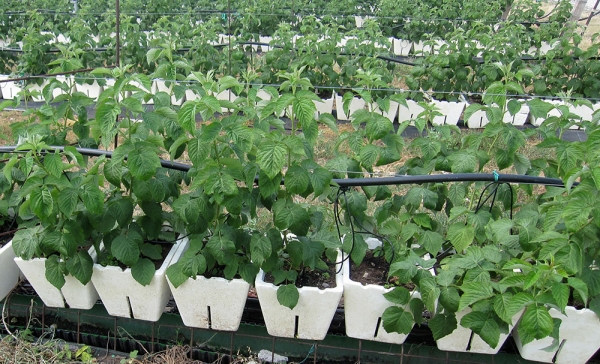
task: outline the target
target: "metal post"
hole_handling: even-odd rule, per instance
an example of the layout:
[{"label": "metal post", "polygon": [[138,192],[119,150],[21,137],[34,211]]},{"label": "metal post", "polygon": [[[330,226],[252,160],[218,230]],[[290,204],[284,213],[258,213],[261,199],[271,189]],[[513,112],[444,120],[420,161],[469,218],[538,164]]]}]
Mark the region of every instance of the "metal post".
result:
[{"label": "metal post", "polygon": [[120,1],[116,0],[116,66],[120,68]]},{"label": "metal post", "polygon": [[230,77],[231,75],[231,68],[232,70],[231,59],[232,48],[231,41],[231,0],[228,0],[228,12],[227,16],[228,26],[228,56],[229,72]]},{"label": "metal post", "polygon": [[587,3],[587,0],[579,0],[574,8],[571,16],[570,21],[576,22],[580,19],[584,9]]},{"label": "metal post", "polygon": [[[116,50],[115,54],[116,58],[116,66],[120,68],[120,0],[116,0]],[[118,146],[118,132],[115,136],[114,143],[115,150]],[[118,125],[119,121],[119,117],[117,114],[116,119],[116,125]],[[116,342],[115,340],[115,344],[116,346]]]}]

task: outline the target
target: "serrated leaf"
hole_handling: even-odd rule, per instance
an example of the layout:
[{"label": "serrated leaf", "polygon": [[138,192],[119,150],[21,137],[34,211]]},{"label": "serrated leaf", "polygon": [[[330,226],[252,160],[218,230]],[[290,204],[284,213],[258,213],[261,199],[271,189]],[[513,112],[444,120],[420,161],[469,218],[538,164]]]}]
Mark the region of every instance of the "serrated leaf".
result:
[{"label": "serrated leaf", "polygon": [[225,235],[215,234],[207,241],[206,248],[210,254],[214,256],[220,264],[225,265],[227,264],[228,260],[235,252],[235,243]]},{"label": "serrated leaf", "polygon": [[315,197],[322,195],[326,190],[329,186],[333,177],[330,171],[322,167],[315,167],[309,174],[309,178]]},{"label": "serrated leaf", "polygon": [[78,280],[81,284],[85,285],[90,281],[92,276],[93,268],[94,261],[86,250],[80,250],[74,255],[68,258],[66,262],[66,267],[70,274]]},{"label": "serrated leaf", "polygon": [[451,225],[448,229],[447,237],[450,241],[456,250],[460,252],[464,250],[471,245],[475,237],[475,233],[473,227],[462,223],[456,223]]},{"label": "serrated leaf", "polygon": [[43,163],[46,170],[53,176],[58,178],[62,174],[63,168],[62,159],[61,155],[56,152],[55,153],[51,153],[44,156],[44,160]]},{"label": "serrated leaf", "polygon": [[461,311],[466,308],[479,301],[493,296],[493,291],[492,287],[489,283],[477,282],[470,282],[465,284],[461,288],[463,293],[460,299],[458,311]]},{"label": "serrated leaf", "polygon": [[88,211],[94,214],[101,214],[103,210],[104,202],[104,194],[95,183],[88,183],[83,185],[80,191],[80,196],[85,206]]},{"label": "serrated leaf", "polygon": [[287,170],[285,176],[284,180],[284,184],[286,188],[290,193],[297,194],[303,194],[308,188],[310,183],[310,179],[308,171],[295,163]]},{"label": "serrated leaf", "polygon": [[498,324],[493,317],[493,315],[489,312],[472,311],[461,318],[461,326],[472,329],[477,334],[492,348],[496,348],[498,345],[500,333],[500,329]]},{"label": "serrated leaf", "polygon": [[[129,235],[120,235],[116,237],[113,241],[111,245],[111,252],[114,257],[124,264],[131,267],[139,260],[140,250],[138,240],[141,239],[137,233],[129,232]],[[137,238],[134,238],[134,235],[137,235]]]},{"label": "serrated leaf", "polygon": [[569,299],[570,291],[568,286],[560,283],[554,283],[551,288],[552,297],[553,297],[556,303],[563,313]]},{"label": "serrated leaf", "polygon": [[161,260],[163,258],[162,255],[162,250],[161,245],[144,243],[145,244],[142,244],[140,248],[140,252],[145,256],[151,259],[157,260]]},{"label": "serrated leaf", "polygon": [[525,311],[520,321],[517,329],[522,341],[523,345],[527,344],[535,339],[541,339],[547,337],[552,333],[554,326],[552,318],[549,314],[547,309],[543,306],[537,305],[529,305]]},{"label": "serrated leaf", "polygon": [[293,284],[283,285],[278,287],[277,294],[277,299],[280,304],[291,309],[295,308],[298,302],[299,298],[299,293],[297,287]]},{"label": "serrated leaf", "polygon": [[188,154],[194,166],[198,167],[205,166],[206,160],[210,153],[210,144],[198,138],[192,138],[188,143]]},{"label": "serrated leaf", "polygon": [[309,239],[302,241],[302,258],[304,265],[305,265],[313,269],[317,268],[321,256],[325,250],[325,246],[320,242]]},{"label": "serrated leaf", "polygon": [[141,146],[140,144],[136,143],[136,147],[129,153],[127,165],[133,177],[143,181],[148,180],[156,174],[157,169],[161,167],[160,159],[156,152],[149,148]]},{"label": "serrated leaf", "polygon": [[452,333],[457,327],[457,321],[455,315],[452,313],[437,313],[433,318],[428,321],[428,325],[433,333],[434,340],[438,340]]},{"label": "serrated leaf", "polygon": [[64,286],[65,282],[65,278],[61,269],[60,264],[59,257],[56,255],[52,255],[46,259],[45,264],[45,277],[52,285],[58,289],[60,289]]},{"label": "serrated leaf", "polygon": [[133,204],[131,200],[127,198],[122,198],[115,201],[109,205],[108,211],[114,218],[120,227],[124,227],[128,225],[131,221],[133,216],[134,208]]},{"label": "serrated leaf", "polygon": [[132,266],[131,271],[132,277],[139,283],[143,286],[146,286],[150,284],[154,276],[155,270],[155,266],[153,262],[145,258],[140,259]]},{"label": "serrated leaf", "polygon": [[285,164],[288,151],[284,144],[272,141],[267,141],[262,143],[257,154],[257,161],[263,172],[272,180],[277,174],[281,172]]},{"label": "serrated leaf", "polygon": [[79,195],[77,190],[73,188],[66,188],[61,191],[60,192],[57,200],[59,209],[64,215],[69,216],[74,212],[77,205],[79,201]]},{"label": "serrated leaf", "polygon": [[166,273],[167,277],[171,283],[175,288],[179,287],[182,284],[189,279],[189,276],[185,275],[182,271],[180,264],[179,265],[179,262],[172,265],[167,268]]},{"label": "serrated leaf", "polygon": [[112,184],[116,186],[121,186],[121,179],[123,175],[123,171],[124,169],[121,161],[114,159],[110,159],[106,161],[103,167],[104,175],[108,181]]},{"label": "serrated leaf", "polygon": [[412,329],[414,325],[413,315],[409,312],[405,311],[401,308],[395,306],[391,306],[386,308],[382,316],[383,327],[387,333],[391,333],[393,332],[401,334],[409,334]]},{"label": "serrated leaf", "polygon": [[431,254],[436,255],[440,251],[444,241],[442,236],[438,233],[433,231],[426,231],[421,234],[418,244],[427,250]]},{"label": "serrated leaf", "polygon": [[32,190],[30,194],[30,208],[36,215],[42,219],[51,215],[53,211],[53,198],[50,192],[47,187],[43,186]]},{"label": "serrated leaf", "polygon": [[459,305],[460,301],[460,297],[459,293],[457,289],[453,287],[443,287],[440,291],[440,296],[439,300],[440,304],[444,307],[444,309],[450,312],[457,312]]},{"label": "serrated leaf", "polygon": [[505,322],[510,325],[512,324],[512,318],[514,314],[510,308],[510,303],[513,296],[510,292],[505,292],[494,297],[493,308],[497,315],[501,319]]},{"label": "serrated leaf", "polygon": [[410,292],[404,287],[399,286],[394,288],[390,291],[383,294],[384,297],[389,301],[396,304],[400,305],[404,305],[408,303],[410,299]]},{"label": "serrated leaf", "polygon": [[272,246],[270,240],[265,236],[253,235],[251,239],[250,247],[251,257],[252,262],[258,265],[258,266],[262,266],[263,262],[268,259],[271,255],[272,251]]}]

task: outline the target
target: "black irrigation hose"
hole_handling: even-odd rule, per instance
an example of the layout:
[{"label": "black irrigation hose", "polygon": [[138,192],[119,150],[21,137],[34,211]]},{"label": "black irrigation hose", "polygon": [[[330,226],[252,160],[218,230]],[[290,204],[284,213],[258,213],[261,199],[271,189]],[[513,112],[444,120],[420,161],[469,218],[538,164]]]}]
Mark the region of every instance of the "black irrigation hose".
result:
[{"label": "black irrigation hose", "polygon": [[[498,182],[524,184],[534,184],[559,187],[565,187],[562,179],[525,175],[490,173],[443,173],[445,174],[427,175],[406,175],[389,177],[373,178],[363,178],[333,179],[332,184],[339,187],[356,187],[412,184],[435,183],[460,182]],[[111,158],[114,152],[89,148],[76,148],[77,151],[84,156],[97,157],[105,156]],[[192,167],[188,164],[161,159],[161,166],[165,168],[186,172]],[[15,151],[16,146],[4,146],[0,148],[0,153],[17,153],[26,151]],[[50,146],[52,150],[64,151],[64,147],[59,146]]]}]

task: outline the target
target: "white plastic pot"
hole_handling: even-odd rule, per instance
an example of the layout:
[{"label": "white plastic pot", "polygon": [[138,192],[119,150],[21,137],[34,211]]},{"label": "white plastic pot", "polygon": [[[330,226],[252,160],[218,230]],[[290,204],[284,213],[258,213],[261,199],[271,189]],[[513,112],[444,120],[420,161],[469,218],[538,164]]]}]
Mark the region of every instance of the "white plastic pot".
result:
[{"label": "white plastic pot", "polygon": [[519,336],[517,327],[512,333],[519,352],[524,359],[548,363],[571,364],[586,363],[596,352],[600,347],[600,341],[598,334],[600,331],[600,320],[594,312],[588,309],[577,310],[575,307],[567,306],[565,310],[566,316],[554,309],[549,310],[550,315],[554,318],[558,318],[562,320],[559,331],[559,345],[556,350],[550,351],[544,350],[552,345],[553,339],[549,337],[539,340],[535,340],[525,345],[523,345]]},{"label": "white plastic pot", "polygon": [[355,111],[365,108],[366,102],[362,98],[354,97],[350,103],[349,108],[349,113],[347,116],[344,110],[343,103],[343,96],[336,94],[336,102],[337,120],[350,120],[350,118]]},{"label": "white plastic pot", "polygon": [[[594,105],[591,110],[588,106],[582,105],[576,106],[568,104],[569,112],[580,117],[584,121],[592,121],[593,112],[599,108],[599,105]],[[532,115],[530,115],[530,122],[535,126],[540,126],[548,117],[555,116],[559,117],[562,115],[558,109],[552,109],[547,115],[546,117],[536,118]],[[565,105],[564,101],[556,100],[543,100],[549,103],[556,105]],[[574,125],[569,128],[572,129],[578,129],[581,127],[578,125]]]},{"label": "white plastic pot", "polygon": [[[508,334],[501,333],[499,339],[498,344],[494,349],[490,346],[478,335],[473,333],[472,330],[461,326],[460,321],[464,316],[472,311],[469,307],[455,314],[458,325],[456,329],[450,334],[436,341],[438,349],[444,351],[467,352],[485,354],[496,354],[500,349],[508,337]],[[509,331],[514,327],[522,315],[523,314],[523,310],[512,317],[512,325],[509,326]]]},{"label": "white plastic pot", "polygon": [[19,280],[20,272],[18,267],[14,261],[15,255],[14,251],[12,247],[12,240],[0,248],[0,265],[1,269],[0,280],[0,300],[4,299],[13,288],[18,284]]},{"label": "white plastic pot", "polygon": [[396,39],[392,37],[389,38],[392,43],[392,51],[395,55],[400,56],[408,56],[412,48],[413,44],[413,43],[407,40],[397,39]]},{"label": "white plastic pot", "polygon": [[408,108],[403,105],[399,105],[398,116],[399,123],[403,123],[403,122],[416,119],[420,113],[424,111],[424,108],[419,105],[416,101],[410,100],[406,100]]},{"label": "white plastic pot", "polygon": [[[21,87],[16,85],[14,81],[10,81],[8,82],[4,82],[0,83],[0,97],[6,100],[11,100],[15,98],[19,92],[21,92],[22,88]],[[0,80],[5,80],[11,78],[7,75],[0,75]]]},{"label": "white plastic pot", "polygon": [[[264,281],[264,272],[260,270],[255,282],[257,294],[268,333],[273,336],[314,340],[323,340],[326,335],[343,293],[343,281],[342,272],[336,273],[336,287],[323,289],[315,287],[305,287],[299,288],[299,302],[293,309],[280,305],[276,297],[278,287]],[[338,261],[341,260],[341,251],[338,255]]]},{"label": "white plastic pot", "polygon": [[434,100],[433,102],[438,109],[442,116],[437,116],[433,118],[432,123],[436,125],[457,125],[458,122],[466,106],[466,102],[456,102],[440,101]]},{"label": "white plastic pot", "polygon": [[324,113],[328,113],[331,114],[333,110],[334,96],[330,98],[326,99],[322,99],[322,102],[314,101],[313,99],[313,103],[315,104],[317,110],[316,113],[316,117],[317,117]]},{"label": "white plastic pot", "polygon": [[117,266],[108,266],[104,267],[95,263],[92,281],[107,311],[110,315],[158,322],[170,298],[170,292],[165,273],[170,264],[178,260],[182,253],[180,249],[182,240],[178,240],[173,246],[161,266],[155,273],[149,285],[143,286],[132,277],[130,267],[124,270]]},{"label": "white plastic pot", "polygon": [[486,111],[482,110],[477,110],[479,111],[474,112],[469,119],[465,121],[468,127],[474,129],[480,128],[484,128],[489,122],[489,120],[486,114]]},{"label": "white plastic pot", "polygon": [[[382,286],[370,284],[363,286],[360,282],[352,281],[350,277],[349,261],[345,261],[343,270],[344,304],[346,336],[354,338],[396,344],[402,344],[408,336],[407,334],[389,333],[384,329],[382,322],[382,317],[383,313],[386,309],[394,304],[387,300],[383,295],[393,289],[386,289]],[[410,295],[419,295],[416,291]]]},{"label": "white plastic pot", "polygon": [[517,100],[521,102],[521,106],[519,110],[515,115],[511,115],[507,108],[503,118],[504,122],[519,126],[523,126],[528,119],[529,115],[530,109],[525,100]]},{"label": "white plastic pot", "polygon": [[[174,299],[184,324],[189,327],[229,331],[237,331],[240,323],[247,298],[250,285],[242,279],[227,280],[223,278],[206,278],[202,276],[196,276],[195,279],[190,278],[176,289],[167,278]],[[182,243],[184,252],[189,247],[189,241],[186,237]]]},{"label": "white plastic pot", "polygon": [[75,89],[76,87],[76,91],[81,92],[85,94],[96,101],[101,93],[102,93],[103,89],[97,82],[98,81],[94,81],[92,84],[82,83],[84,84],[76,84]]},{"label": "white plastic pot", "polygon": [[[45,276],[45,266],[46,258],[36,258],[29,260],[24,260],[19,257],[15,257],[14,260],[17,265],[46,306],[62,308],[66,307],[78,309],[92,309],[99,297],[91,281],[84,285],[71,275],[65,276],[65,285],[59,290],[48,281]],[[90,248],[89,252],[93,260],[96,261],[97,256],[94,248]]]},{"label": "white plastic pot", "polygon": [[393,123],[396,119],[398,114],[400,105],[398,102],[390,100],[390,106],[388,111],[384,111],[380,109],[378,105],[375,102],[373,110],[378,113],[379,113],[385,117]]}]

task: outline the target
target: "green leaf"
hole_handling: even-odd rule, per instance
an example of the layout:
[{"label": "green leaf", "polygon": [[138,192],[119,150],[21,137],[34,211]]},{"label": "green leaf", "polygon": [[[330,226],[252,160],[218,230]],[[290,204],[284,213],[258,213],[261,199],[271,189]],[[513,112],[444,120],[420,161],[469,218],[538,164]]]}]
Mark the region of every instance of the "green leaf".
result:
[{"label": "green leaf", "polygon": [[40,247],[40,239],[43,228],[39,225],[23,229],[17,231],[14,236],[12,245],[14,250],[15,254],[23,259],[28,260],[32,259]]},{"label": "green leaf", "polygon": [[157,169],[161,167],[160,158],[152,148],[142,146],[140,143],[136,143],[136,147],[129,153],[127,165],[134,178],[136,178],[143,181],[148,180],[154,176]]},{"label": "green leaf", "polygon": [[188,153],[191,160],[194,166],[199,167],[204,166],[207,159],[210,153],[210,144],[198,138],[192,138],[188,143]]},{"label": "green leaf", "polygon": [[171,283],[176,289],[178,287],[190,278],[186,275],[182,272],[182,269],[179,263],[179,262],[172,265],[167,268],[166,273],[167,277]]},{"label": "green leaf", "polygon": [[391,302],[400,305],[404,305],[408,303],[410,299],[410,292],[404,287],[400,286],[396,287],[392,290],[383,294],[386,299]]},{"label": "green leaf", "polygon": [[286,188],[290,193],[295,194],[301,194],[305,192],[308,188],[310,183],[310,179],[308,171],[297,164],[293,164],[287,171],[285,175],[284,184]]},{"label": "green leaf", "polygon": [[419,239],[418,244],[428,251],[430,254],[436,255],[440,251],[444,241],[442,236],[438,233],[433,231],[426,231],[421,234]]},{"label": "green leaf", "polygon": [[86,208],[90,213],[96,214],[100,214],[103,212],[104,200],[104,194],[95,183],[85,183],[80,191],[80,197],[83,201]]},{"label": "green leaf", "polygon": [[45,277],[52,285],[58,289],[60,289],[64,286],[65,282],[65,278],[63,272],[61,268],[61,264],[57,255],[51,255],[46,259],[45,264]]},{"label": "green leaf", "polygon": [[493,296],[494,293],[492,287],[489,283],[477,282],[471,282],[464,284],[461,288],[463,291],[463,295],[461,296],[458,311],[461,311],[466,308],[479,301]]},{"label": "green leaf", "polygon": [[149,285],[153,278],[155,273],[155,265],[151,260],[144,258],[141,259],[137,260],[137,262],[132,266],[131,271],[132,277],[139,283],[143,286]]},{"label": "green leaf", "polygon": [[322,195],[326,191],[330,184],[333,177],[330,171],[322,167],[315,167],[309,175],[310,183],[314,192],[315,197]]},{"label": "green leaf", "polygon": [[137,233],[130,231],[128,235],[120,235],[116,237],[113,241],[111,245],[111,252],[114,257],[124,264],[130,267],[134,265],[138,261],[140,253],[139,240],[140,242],[141,238]]},{"label": "green leaf", "polygon": [[263,172],[272,180],[283,168],[285,164],[288,150],[285,145],[281,143],[272,141],[266,141],[260,145],[260,148],[257,154],[257,161]]},{"label": "green leaf", "polygon": [[411,313],[403,310],[404,309],[394,306],[389,306],[384,312],[382,316],[383,327],[387,333],[391,333],[393,332],[401,334],[409,334],[413,327],[415,322]]},{"label": "green leaf", "polygon": [[189,277],[194,278],[198,275],[204,274],[207,268],[207,264],[206,259],[203,255],[198,254],[188,259],[181,259],[180,264],[182,273]]},{"label": "green leaf", "polygon": [[41,186],[43,187],[32,189],[30,196],[30,208],[38,217],[42,218],[52,215],[53,209],[53,199],[52,195],[46,186]]},{"label": "green leaf", "polygon": [[43,162],[44,166],[49,173],[53,176],[58,178],[62,174],[63,168],[62,159],[61,155],[57,152],[51,153],[44,156],[44,160]]},{"label": "green leaf", "polygon": [[584,281],[578,278],[574,277],[569,277],[568,280],[568,285],[572,287],[579,295],[583,302],[587,304],[588,298],[588,288]]},{"label": "green leaf", "polygon": [[523,345],[527,344],[535,339],[541,339],[547,337],[552,333],[554,326],[552,318],[545,307],[541,305],[529,305],[520,321],[517,329]]},{"label": "green leaf", "polygon": [[72,188],[66,188],[61,191],[60,192],[57,200],[59,209],[64,215],[69,216],[74,212],[77,205],[79,201],[79,197],[77,189]]},{"label": "green leaf", "polygon": [[181,127],[183,129],[189,133],[193,134],[196,128],[196,115],[199,111],[199,105],[198,101],[194,100],[187,100],[182,106],[178,113],[178,123]]},{"label": "green leaf", "polygon": [[491,348],[496,348],[498,345],[500,333],[500,329],[491,312],[472,311],[461,318],[461,326],[472,330],[482,338]]},{"label": "green leaf", "polygon": [[428,321],[428,325],[433,333],[434,340],[438,340],[452,333],[457,327],[457,322],[456,317],[454,313],[437,313],[433,318]]},{"label": "green leaf", "polygon": [[60,231],[51,231],[46,234],[42,240],[42,245],[45,251],[55,253],[53,252],[57,252],[65,256],[71,256],[75,254],[77,249],[77,243],[74,238],[72,234]]},{"label": "green leaf", "polygon": [[308,239],[302,241],[302,257],[304,265],[305,265],[313,269],[316,269],[321,256],[325,250],[325,246],[320,242]]},{"label": "green leaf", "polygon": [[561,311],[563,313],[569,299],[570,291],[569,286],[559,283],[554,283],[551,288],[552,297],[553,297]]},{"label": "green leaf", "polygon": [[294,309],[298,302],[299,298],[299,293],[297,287],[293,284],[283,285],[278,287],[277,294],[277,299],[280,304],[291,309]]},{"label": "green leaf", "polygon": [[81,284],[85,285],[90,281],[92,276],[93,268],[94,261],[86,250],[80,250],[76,254],[68,258],[66,262],[66,267],[70,274],[78,280]]},{"label": "green leaf", "polygon": [[128,198],[122,198],[115,201],[109,205],[108,211],[114,218],[120,227],[124,227],[128,225],[131,221],[133,216],[134,208],[132,201]]},{"label": "green leaf", "polygon": [[391,122],[385,117],[379,114],[372,114],[368,121],[365,129],[367,137],[371,140],[378,140],[383,138],[391,132],[393,131],[393,126]]},{"label": "green leaf", "polygon": [[440,291],[440,295],[439,302],[447,311],[452,312],[457,312],[459,305],[460,300],[460,296],[458,290],[454,287],[443,287]]},{"label": "green leaf", "polygon": [[477,159],[475,155],[471,152],[466,150],[462,150],[451,154],[448,158],[451,163],[451,171],[454,173],[471,173],[475,171],[477,167]]},{"label": "green leaf", "polygon": [[512,318],[514,314],[510,308],[510,303],[513,296],[510,292],[504,292],[506,293],[499,294],[494,297],[493,307],[494,311],[503,321],[510,325],[512,324]]},{"label": "green leaf", "polygon": [[103,169],[104,175],[108,181],[112,184],[116,186],[121,186],[121,179],[124,173],[124,169],[121,161],[114,159],[110,159],[105,162]]},{"label": "green leaf", "polygon": [[451,225],[448,229],[447,237],[457,251],[461,252],[471,245],[475,237],[475,233],[473,227],[469,225],[465,225],[464,223],[456,223]]},{"label": "green leaf", "polygon": [[235,243],[228,238],[224,235],[218,234],[214,234],[208,241],[206,245],[207,251],[216,258],[219,264],[226,265],[229,259],[231,259],[233,254],[235,254]]},{"label": "green leaf", "polygon": [[272,246],[270,241],[267,236],[255,235],[252,236],[250,246],[251,258],[252,262],[258,265],[258,266],[262,266],[263,262],[271,256],[272,252]]},{"label": "green leaf", "polygon": [[141,254],[151,259],[156,260],[160,260],[163,258],[162,255],[162,250],[161,245],[144,243],[145,244],[142,244],[140,248]]}]

